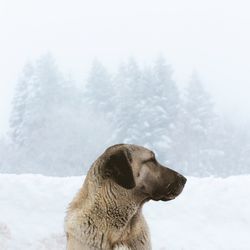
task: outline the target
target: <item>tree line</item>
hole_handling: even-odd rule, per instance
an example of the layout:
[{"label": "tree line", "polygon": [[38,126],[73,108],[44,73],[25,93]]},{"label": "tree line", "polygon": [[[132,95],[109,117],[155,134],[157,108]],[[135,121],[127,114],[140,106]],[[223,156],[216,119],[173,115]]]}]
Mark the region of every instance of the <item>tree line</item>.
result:
[{"label": "tree line", "polygon": [[15,95],[13,99],[8,140],[0,140],[0,172],[21,173],[25,172],[64,176],[85,174],[91,163],[107,146],[117,143],[132,143],[148,147],[155,151],[160,161],[185,174],[197,176],[227,176],[235,174],[244,174],[250,172],[250,137],[247,130],[237,128],[217,115],[214,110],[213,100],[204,87],[197,73],[193,73],[185,89],[180,89],[173,78],[173,70],[162,55],[146,67],[141,66],[132,58],[120,65],[115,73],[110,73],[100,61],[94,61],[85,83],[80,86],[73,80],[64,76],[58,68],[52,55],[48,54],[25,66],[22,75],[16,85]]}]

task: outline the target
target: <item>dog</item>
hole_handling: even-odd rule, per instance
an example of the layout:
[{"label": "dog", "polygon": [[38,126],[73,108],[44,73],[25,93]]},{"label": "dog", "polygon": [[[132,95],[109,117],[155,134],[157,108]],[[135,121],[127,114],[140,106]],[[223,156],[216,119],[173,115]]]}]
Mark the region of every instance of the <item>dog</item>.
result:
[{"label": "dog", "polygon": [[159,201],[168,201],[173,199],[179,195],[182,191],[186,182],[186,178],[175,171],[161,165],[157,161],[153,152],[143,147],[130,144],[118,144],[108,148],[93,164],[88,172],[83,185],[72,201],[69,205],[65,219],[65,229],[67,240],[67,250],[147,250],[151,249],[150,237],[148,227],[142,213],[142,207],[144,203],[150,200]]}]

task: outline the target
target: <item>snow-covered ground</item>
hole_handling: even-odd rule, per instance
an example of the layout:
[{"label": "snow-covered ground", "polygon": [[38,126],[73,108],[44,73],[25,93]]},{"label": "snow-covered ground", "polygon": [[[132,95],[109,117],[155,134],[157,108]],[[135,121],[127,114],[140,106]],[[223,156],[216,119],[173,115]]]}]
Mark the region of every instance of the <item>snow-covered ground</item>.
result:
[{"label": "snow-covered ground", "polygon": [[[230,250],[250,250],[250,176],[236,176],[224,179],[216,178],[196,178],[190,177],[182,194],[175,200],[168,202],[150,202],[144,206],[144,213],[150,227],[153,249],[158,250],[166,249],[171,250],[215,250],[219,249]],[[38,250],[46,249],[53,250],[65,249],[65,240],[63,232],[63,222],[67,205],[82,184],[84,177],[69,177],[65,178],[53,177],[47,177],[39,175],[16,175],[0,174],[0,249],[23,250],[33,249]]]}]

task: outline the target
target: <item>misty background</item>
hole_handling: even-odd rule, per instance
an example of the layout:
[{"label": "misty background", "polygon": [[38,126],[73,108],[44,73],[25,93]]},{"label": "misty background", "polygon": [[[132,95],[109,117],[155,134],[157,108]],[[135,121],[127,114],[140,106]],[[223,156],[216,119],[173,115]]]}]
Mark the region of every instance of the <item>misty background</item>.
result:
[{"label": "misty background", "polygon": [[160,161],[185,174],[199,176],[225,176],[250,173],[250,137],[248,129],[250,124],[249,77],[250,36],[249,31],[249,3],[245,1],[120,1],[45,1],[41,2],[27,1],[1,1],[0,16],[1,39],[0,54],[0,130],[0,173],[37,173],[63,176],[84,174],[94,159],[109,145],[123,142],[143,145],[155,151]]}]

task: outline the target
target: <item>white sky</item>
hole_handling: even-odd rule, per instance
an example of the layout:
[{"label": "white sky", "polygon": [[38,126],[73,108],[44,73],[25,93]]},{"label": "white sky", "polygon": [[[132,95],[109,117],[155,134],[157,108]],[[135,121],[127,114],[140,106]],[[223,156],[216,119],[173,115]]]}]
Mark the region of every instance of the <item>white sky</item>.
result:
[{"label": "white sky", "polygon": [[131,56],[135,56],[141,62],[149,62],[160,53],[165,55],[169,63],[173,65],[177,82],[181,85],[188,80],[193,68],[198,71],[207,88],[213,95],[219,109],[229,116],[243,121],[250,120],[250,2],[241,0],[139,0],[98,0],[80,1],[72,0],[68,1],[58,0],[0,0],[0,135],[7,131],[10,106],[14,85],[24,65],[28,60],[33,60],[49,50],[54,54],[61,68],[79,79],[83,78],[92,60],[96,57],[111,67]]}]

